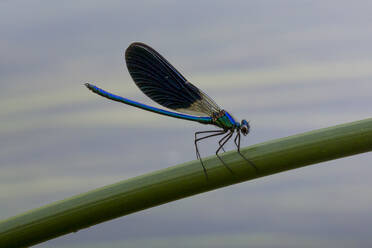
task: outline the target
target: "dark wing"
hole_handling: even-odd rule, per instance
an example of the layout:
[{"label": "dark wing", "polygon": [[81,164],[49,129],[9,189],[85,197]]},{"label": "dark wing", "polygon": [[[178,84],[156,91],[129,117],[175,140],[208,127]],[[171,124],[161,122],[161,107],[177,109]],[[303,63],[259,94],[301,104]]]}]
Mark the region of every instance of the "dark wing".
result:
[{"label": "dark wing", "polygon": [[175,110],[179,112],[197,115],[198,116],[210,116],[214,113],[219,112],[220,109],[216,103],[204,93],[188,81],[164,58],[152,48],[145,44],[136,42],[131,44],[127,49],[125,55],[127,67],[131,76],[136,84],[146,95],[159,104],[167,108]]}]

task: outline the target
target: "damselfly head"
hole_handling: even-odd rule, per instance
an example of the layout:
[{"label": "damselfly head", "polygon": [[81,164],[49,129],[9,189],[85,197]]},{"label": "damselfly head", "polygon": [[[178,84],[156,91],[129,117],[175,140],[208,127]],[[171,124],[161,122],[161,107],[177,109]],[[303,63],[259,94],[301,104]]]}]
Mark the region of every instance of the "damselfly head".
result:
[{"label": "damselfly head", "polygon": [[250,130],[250,126],[248,122],[247,121],[243,119],[241,122],[240,129],[240,130],[243,135],[247,135],[248,134]]}]

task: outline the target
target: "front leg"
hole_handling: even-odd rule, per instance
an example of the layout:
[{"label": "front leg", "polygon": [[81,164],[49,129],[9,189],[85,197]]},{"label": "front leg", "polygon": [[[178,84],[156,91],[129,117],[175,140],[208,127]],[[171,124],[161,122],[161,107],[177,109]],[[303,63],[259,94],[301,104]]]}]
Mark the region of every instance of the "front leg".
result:
[{"label": "front leg", "polygon": [[255,164],[243,155],[240,151],[240,141],[241,135],[239,131],[238,130],[236,137],[234,139],[234,143],[236,144],[237,148],[237,150],[240,156],[244,158],[255,170],[258,175],[258,169]]}]

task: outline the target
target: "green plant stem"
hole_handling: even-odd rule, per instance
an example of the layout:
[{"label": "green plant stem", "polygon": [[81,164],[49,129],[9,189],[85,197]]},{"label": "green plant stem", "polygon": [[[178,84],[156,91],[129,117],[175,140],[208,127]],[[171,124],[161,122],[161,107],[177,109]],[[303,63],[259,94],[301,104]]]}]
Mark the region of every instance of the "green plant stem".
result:
[{"label": "green plant stem", "polygon": [[0,247],[26,246],[38,243],[115,218],[182,198],[229,185],[320,162],[352,155],[372,150],[372,119],[354,122],[274,140],[247,147],[240,151],[258,167],[259,174],[235,151],[226,152],[221,156],[234,172],[233,175],[214,155],[203,160],[208,172],[208,181],[206,179],[199,161],[193,161],[123,181],[38,208],[0,222]]}]

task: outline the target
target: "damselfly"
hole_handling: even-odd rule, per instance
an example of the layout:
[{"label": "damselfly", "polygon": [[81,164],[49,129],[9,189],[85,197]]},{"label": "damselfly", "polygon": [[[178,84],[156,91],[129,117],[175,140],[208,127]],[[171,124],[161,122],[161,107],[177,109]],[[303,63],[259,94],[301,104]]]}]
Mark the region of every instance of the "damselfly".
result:
[{"label": "damselfly", "polygon": [[[221,108],[206,94],[188,81],[162,56],[152,48],[143,43],[135,42],[130,45],[125,52],[125,56],[127,67],[132,78],[141,91],[157,103],[176,112],[169,111],[150,106],[118,96],[101,89],[94,85],[86,83],[86,87],[95,93],[109,99],[123,103],[159,114],[181,119],[218,126],[219,130],[200,131],[195,133],[195,142],[196,156],[200,161],[205,174],[207,177],[207,172],[200,155],[198,147],[198,141],[215,136],[225,135],[219,141],[219,146],[216,151],[216,155],[223,164],[232,172],[231,168],[225,163],[219,155],[220,150],[224,150],[224,146],[236,131],[234,140],[238,153],[257,171],[257,167],[240,152],[240,147],[241,133],[245,136],[249,133],[250,127],[249,122],[243,119],[240,123],[235,120],[233,116]],[[200,138],[201,134],[208,134]]]}]

